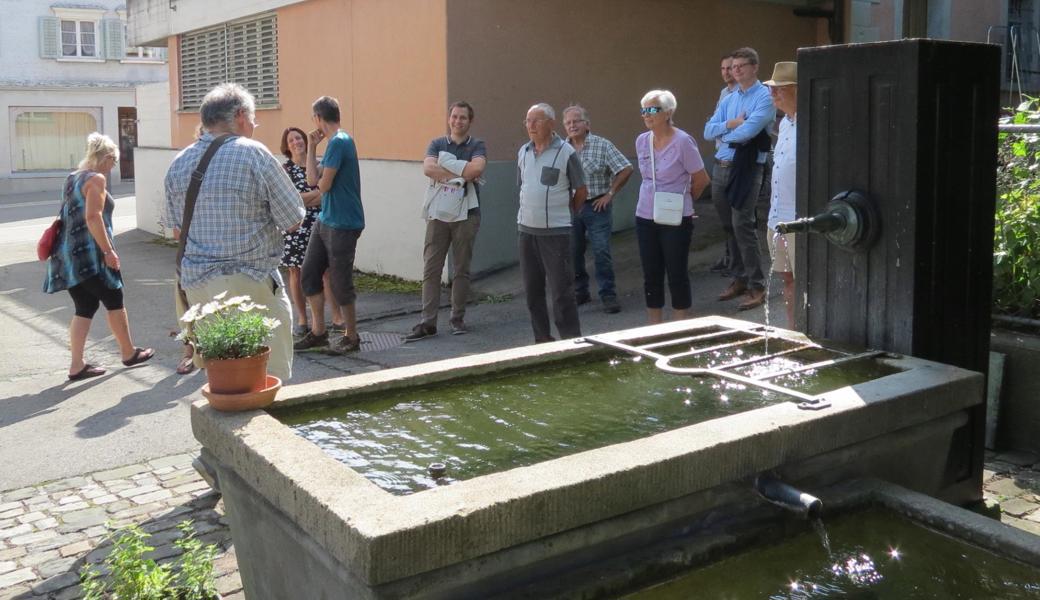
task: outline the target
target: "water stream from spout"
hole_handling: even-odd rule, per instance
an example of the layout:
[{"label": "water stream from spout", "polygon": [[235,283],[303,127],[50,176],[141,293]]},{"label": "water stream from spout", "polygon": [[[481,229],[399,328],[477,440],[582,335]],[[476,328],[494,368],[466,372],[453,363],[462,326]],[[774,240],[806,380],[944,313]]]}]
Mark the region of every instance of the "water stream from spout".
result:
[{"label": "water stream from spout", "polygon": [[770,326],[770,305],[771,286],[773,275],[773,262],[770,254],[769,261],[769,270],[765,282],[766,286],[765,293],[765,301],[764,306],[765,320],[764,343],[764,354],[769,355],[769,334],[771,329]]},{"label": "water stream from spout", "polygon": [[821,544],[826,552],[829,560],[833,560],[834,559],[828,534],[820,516],[811,519],[812,526],[820,540]]}]

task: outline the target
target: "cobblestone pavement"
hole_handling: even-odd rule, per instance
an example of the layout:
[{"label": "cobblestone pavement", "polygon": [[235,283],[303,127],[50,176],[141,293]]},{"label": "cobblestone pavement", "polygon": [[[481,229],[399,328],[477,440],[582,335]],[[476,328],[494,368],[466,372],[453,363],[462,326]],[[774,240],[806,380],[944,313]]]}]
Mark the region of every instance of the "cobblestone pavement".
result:
[{"label": "cobblestone pavement", "polygon": [[[174,559],[180,552],[172,543],[179,535],[175,525],[186,519],[192,519],[201,540],[218,545],[222,551],[215,563],[218,590],[226,600],[244,600],[244,596],[222,502],[191,466],[193,455],[184,454],[0,493],[0,600],[79,599],[78,573],[85,564],[101,562],[108,553],[106,522],[118,526],[136,522],[153,535],[148,544],[157,547],[151,556],[158,560]],[[987,504],[1000,504],[1000,519],[1006,524],[1040,535],[1040,456],[1024,452],[987,453],[984,488]]]},{"label": "cobblestone pavement", "polygon": [[0,599],[50,599],[69,600],[80,597],[79,571],[85,564],[101,562],[111,547],[105,540],[107,522],[117,527],[136,522],[152,535],[147,544],[156,547],[149,557],[160,561],[174,559],[181,551],[172,543],[181,535],[175,525],[186,519],[192,519],[199,539],[220,546],[221,552],[215,563],[218,590],[226,600],[243,600],[241,585],[222,502],[190,465],[194,455],[182,454],[82,476],[69,478],[0,493]]},{"label": "cobblestone pavement", "polygon": [[984,475],[984,496],[987,504],[1000,504],[1000,520],[1004,523],[1029,532],[1035,535],[1040,535],[1040,456],[1032,453],[1015,451],[999,453],[987,452]]}]

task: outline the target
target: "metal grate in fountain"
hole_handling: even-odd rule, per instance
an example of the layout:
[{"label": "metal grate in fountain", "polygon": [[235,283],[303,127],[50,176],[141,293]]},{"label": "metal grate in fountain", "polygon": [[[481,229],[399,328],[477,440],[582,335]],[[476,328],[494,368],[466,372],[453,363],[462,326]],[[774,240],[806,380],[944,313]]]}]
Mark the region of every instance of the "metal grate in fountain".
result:
[{"label": "metal grate in fountain", "polygon": [[[583,341],[623,351],[630,354],[654,360],[657,368],[672,374],[695,376],[709,376],[729,380],[796,398],[799,409],[818,410],[830,407],[830,402],[822,396],[808,394],[773,384],[767,380],[787,375],[831,367],[851,362],[886,355],[884,351],[871,351],[853,354],[821,346],[812,342],[798,341],[794,347],[747,359],[742,359],[711,367],[681,367],[673,365],[672,361],[688,358],[726,349],[737,348],[773,339],[793,342],[788,338],[776,334],[772,328],[760,326],[744,328],[727,328],[702,334],[661,340],[642,344],[621,342],[596,336],[584,337]],[[756,376],[747,376],[734,373],[732,369],[770,360],[784,355],[811,349],[823,349],[843,356]],[[749,334],[753,337],[732,342],[716,344],[671,354],[662,353],[657,349],[682,344],[709,341],[741,334]]]}]

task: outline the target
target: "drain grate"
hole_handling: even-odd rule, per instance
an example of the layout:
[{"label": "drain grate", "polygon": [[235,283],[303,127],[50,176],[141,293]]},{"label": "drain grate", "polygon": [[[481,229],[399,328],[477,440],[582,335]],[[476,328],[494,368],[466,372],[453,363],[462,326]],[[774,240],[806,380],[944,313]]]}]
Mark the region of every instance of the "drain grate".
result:
[{"label": "drain grate", "polygon": [[403,345],[403,338],[401,334],[393,333],[384,333],[360,332],[361,344],[360,352],[366,352],[387,350]]}]

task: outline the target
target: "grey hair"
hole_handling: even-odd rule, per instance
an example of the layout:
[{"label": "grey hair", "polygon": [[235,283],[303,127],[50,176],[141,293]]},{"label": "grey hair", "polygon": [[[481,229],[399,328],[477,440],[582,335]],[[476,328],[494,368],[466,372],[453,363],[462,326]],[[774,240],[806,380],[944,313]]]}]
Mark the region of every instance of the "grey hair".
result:
[{"label": "grey hair", "polygon": [[255,101],[253,96],[243,87],[235,83],[224,83],[219,85],[205,95],[200,107],[200,116],[203,125],[207,130],[218,125],[232,125],[235,117],[240,110],[244,110],[251,116],[255,114]]},{"label": "grey hair", "polygon": [[673,93],[667,90],[651,90],[644,95],[640,102],[641,106],[656,100],[666,112],[674,113],[677,107],[677,101]]},{"label": "grey hair", "polygon": [[543,112],[548,119],[555,120],[556,116],[555,111],[552,106],[544,102],[540,102],[530,107],[528,111],[529,112],[532,110],[539,110]]},{"label": "grey hair", "polygon": [[96,170],[102,161],[112,155],[117,161],[119,157],[119,151],[118,147],[112,139],[108,136],[98,132],[93,132],[87,136],[86,152],[78,167],[81,170]]},{"label": "grey hair", "polygon": [[564,109],[561,113],[565,116],[568,112],[575,111],[579,112],[582,120],[588,123],[590,122],[587,110],[582,106],[577,104],[573,104]]}]

